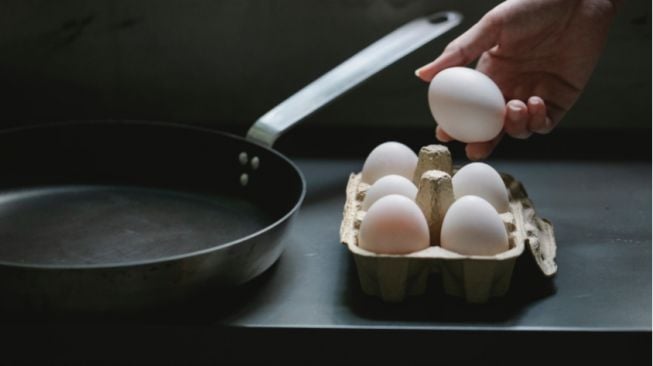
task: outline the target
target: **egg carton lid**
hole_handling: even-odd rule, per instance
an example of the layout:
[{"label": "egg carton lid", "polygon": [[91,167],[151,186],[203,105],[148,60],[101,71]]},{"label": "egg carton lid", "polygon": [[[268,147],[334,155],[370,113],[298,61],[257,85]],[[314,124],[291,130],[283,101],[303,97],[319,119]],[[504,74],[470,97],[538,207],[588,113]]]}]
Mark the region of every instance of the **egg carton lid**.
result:
[{"label": "egg carton lid", "polygon": [[[521,182],[516,179],[511,175],[500,172],[501,177],[509,192],[511,200],[521,200],[522,206],[531,208],[527,213],[528,217],[525,218],[527,234],[526,247],[531,256],[537,264],[543,275],[550,277],[554,275],[557,271],[557,265],[555,261],[556,253],[557,248],[552,223],[548,220],[537,216],[532,202],[529,198],[526,190]],[[532,235],[537,231],[541,235]]]}]

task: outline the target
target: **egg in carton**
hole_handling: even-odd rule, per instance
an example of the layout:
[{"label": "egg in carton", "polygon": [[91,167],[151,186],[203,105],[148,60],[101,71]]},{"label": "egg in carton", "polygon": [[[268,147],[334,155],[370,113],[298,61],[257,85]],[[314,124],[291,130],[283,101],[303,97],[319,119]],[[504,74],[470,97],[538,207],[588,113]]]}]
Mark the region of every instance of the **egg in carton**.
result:
[{"label": "egg in carton", "polygon": [[439,247],[440,230],[445,213],[454,200],[451,178],[454,172],[450,152],[444,145],[428,145],[420,150],[414,181],[418,188],[416,202],[426,217],[429,228],[431,245],[426,249],[402,255],[373,253],[358,246],[358,234],[360,225],[365,215],[362,203],[370,186],[361,181],[361,174],[351,174],[346,189],[346,199],[340,231],[341,242],[345,244],[354,257],[362,290],[367,294],[377,296],[388,302],[400,302],[407,296],[424,294],[430,273],[439,273],[446,294],[464,298],[468,303],[484,303],[492,297],[502,296],[508,291],[517,258],[522,255],[532,256],[540,271],[547,277],[553,276],[558,269],[555,262],[556,246],[552,225],[548,221],[537,216],[522,184],[511,176],[502,173],[501,177],[507,189],[509,198],[509,211],[500,215],[508,234],[509,250],[490,256],[464,255]]}]

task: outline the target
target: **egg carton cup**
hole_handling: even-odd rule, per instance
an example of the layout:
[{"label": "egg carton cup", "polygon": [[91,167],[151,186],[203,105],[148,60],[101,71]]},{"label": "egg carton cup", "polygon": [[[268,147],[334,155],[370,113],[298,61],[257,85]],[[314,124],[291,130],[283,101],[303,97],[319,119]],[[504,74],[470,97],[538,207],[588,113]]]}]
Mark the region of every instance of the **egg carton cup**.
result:
[{"label": "egg carton cup", "polygon": [[[430,273],[439,273],[445,293],[462,298],[471,303],[483,303],[494,297],[503,296],[508,291],[516,260],[520,255],[531,255],[544,276],[551,277],[557,272],[557,266],[555,262],[556,246],[552,224],[537,216],[533,206],[522,184],[510,175],[500,173],[509,193],[509,211],[500,215],[509,235],[509,250],[492,256],[463,255],[444,249],[435,243],[440,237],[433,238],[433,230],[439,233],[439,226],[443,217],[446,208],[434,208],[434,215],[425,213],[432,233],[431,246],[423,250],[403,255],[377,254],[358,247],[358,232],[365,213],[360,206],[370,185],[361,181],[361,173],[350,175],[346,190],[346,199],[340,231],[340,238],[354,257],[362,289],[364,293],[382,298],[385,302],[401,302],[408,296],[424,294]],[[447,192],[447,185],[425,184],[445,177],[450,177],[450,173],[438,170],[424,170],[423,157],[421,153],[417,176],[421,174],[417,200],[423,211],[424,197],[430,197],[434,205],[439,201],[453,200],[451,192]],[[445,163],[443,169],[453,169]]]}]

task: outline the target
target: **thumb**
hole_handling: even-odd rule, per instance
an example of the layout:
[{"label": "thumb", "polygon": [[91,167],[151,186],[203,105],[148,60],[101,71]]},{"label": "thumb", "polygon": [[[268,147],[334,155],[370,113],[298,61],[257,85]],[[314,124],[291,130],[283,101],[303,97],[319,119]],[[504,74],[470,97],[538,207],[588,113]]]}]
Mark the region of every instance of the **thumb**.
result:
[{"label": "thumb", "polygon": [[468,64],[475,60],[484,52],[494,47],[497,43],[501,29],[501,24],[497,17],[492,12],[487,14],[473,26],[464,33],[454,40],[450,42],[441,55],[429,64],[423,66],[415,71],[416,76],[425,81],[430,81],[438,73],[444,69],[455,66],[463,66]]}]

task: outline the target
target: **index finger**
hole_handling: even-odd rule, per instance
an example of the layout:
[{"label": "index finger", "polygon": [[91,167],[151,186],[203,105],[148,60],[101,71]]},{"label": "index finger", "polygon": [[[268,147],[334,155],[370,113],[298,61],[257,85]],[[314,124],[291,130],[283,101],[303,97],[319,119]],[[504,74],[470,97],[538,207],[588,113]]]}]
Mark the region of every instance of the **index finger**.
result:
[{"label": "index finger", "polygon": [[495,46],[498,40],[501,28],[498,19],[492,13],[488,13],[478,22],[468,30],[449,44],[440,56],[430,63],[420,68],[415,71],[416,76],[425,81],[430,81],[438,73],[444,69],[455,66],[463,66],[468,64],[477,58],[484,52]]}]

